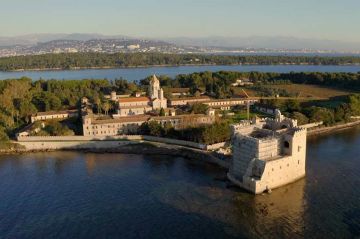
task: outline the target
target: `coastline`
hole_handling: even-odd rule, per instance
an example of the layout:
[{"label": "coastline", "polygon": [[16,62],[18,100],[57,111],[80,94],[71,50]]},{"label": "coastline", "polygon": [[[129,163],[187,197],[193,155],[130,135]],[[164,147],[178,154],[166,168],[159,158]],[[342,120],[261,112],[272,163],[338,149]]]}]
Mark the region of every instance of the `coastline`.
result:
[{"label": "coastline", "polygon": [[24,148],[11,149],[7,150],[0,150],[0,156],[4,155],[21,154],[35,153],[44,152],[67,151],[74,151],[88,153],[114,153],[131,154],[154,155],[165,155],[179,157],[183,157],[189,159],[193,159],[208,163],[215,164],[223,168],[229,168],[229,158],[224,158],[222,159],[216,156],[214,152],[203,150],[182,146],[156,142],[152,142],[147,141],[143,142],[129,144],[125,144],[118,147],[108,148],[94,148],[72,149],[46,149],[28,150]]},{"label": "coastline", "polygon": [[[141,68],[164,67],[170,67],[193,66],[244,66],[242,65],[249,66],[259,66],[264,65],[264,66],[268,65],[275,66],[297,65],[322,66],[326,66],[330,64],[320,64],[298,63],[288,63],[284,62],[286,63],[268,64],[249,63],[229,64],[219,64],[215,63],[201,64],[168,64],[150,65],[146,65],[124,66],[112,66],[90,67],[73,67],[68,69],[64,68],[40,68],[22,69],[18,69],[6,71],[1,71],[0,69],[0,72],[24,72],[26,71],[33,72],[40,71],[38,72],[47,71],[70,71],[85,70],[118,69],[132,69]],[[336,64],[336,66],[360,66],[360,64]]]},{"label": "coastline", "polygon": [[[43,152],[66,151],[74,151],[94,153],[114,153],[133,154],[156,155],[164,155],[184,157],[190,159],[194,159],[214,164],[224,168],[228,168],[230,163],[230,157],[220,158],[215,152],[199,149],[173,144],[149,141],[135,142],[131,141],[127,144],[122,144],[121,146],[104,148],[91,148],[45,149],[28,150],[15,143],[18,141],[13,141],[13,145],[21,147],[13,147],[9,149],[0,149],[0,155],[21,154]],[[321,127],[310,130],[307,132],[308,137],[312,137],[320,135],[329,134],[339,131],[359,126],[360,124],[360,120],[352,122],[328,127]]]},{"label": "coastline", "polygon": [[360,125],[360,120],[358,120],[356,121],[350,122],[332,126],[324,127],[319,127],[312,130],[308,130],[308,131],[307,135],[310,137],[318,135],[328,134],[343,130],[350,128],[355,127]]}]

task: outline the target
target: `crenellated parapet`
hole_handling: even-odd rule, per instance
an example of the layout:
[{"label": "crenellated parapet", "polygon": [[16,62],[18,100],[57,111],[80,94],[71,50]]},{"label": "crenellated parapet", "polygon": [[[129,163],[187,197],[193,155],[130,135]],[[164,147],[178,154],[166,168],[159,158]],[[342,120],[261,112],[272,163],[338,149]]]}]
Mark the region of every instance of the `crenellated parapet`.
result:
[{"label": "crenellated parapet", "polygon": [[305,172],[306,142],[306,128],[297,126],[297,121],[283,116],[277,109],[274,119],[266,119],[262,121],[245,121],[232,126],[233,136],[232,146],[233,150],[233,157],[228,175],[229,180],[240,186],[254,193],[258,193],[281,186],[294,181],[304,176]]}]

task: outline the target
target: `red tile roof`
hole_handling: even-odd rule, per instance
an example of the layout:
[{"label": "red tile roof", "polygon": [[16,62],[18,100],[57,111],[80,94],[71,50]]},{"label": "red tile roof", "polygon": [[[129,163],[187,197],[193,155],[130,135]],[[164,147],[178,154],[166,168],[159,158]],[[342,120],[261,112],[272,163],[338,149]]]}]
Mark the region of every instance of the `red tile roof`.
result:
[{"label": "red tile roof", "polygon": [[119,102],[121,103],[134,102],[144,102],[146,101],[147,102],[151,100],[147,97],[128,97],[126,98],[119,98]]}]

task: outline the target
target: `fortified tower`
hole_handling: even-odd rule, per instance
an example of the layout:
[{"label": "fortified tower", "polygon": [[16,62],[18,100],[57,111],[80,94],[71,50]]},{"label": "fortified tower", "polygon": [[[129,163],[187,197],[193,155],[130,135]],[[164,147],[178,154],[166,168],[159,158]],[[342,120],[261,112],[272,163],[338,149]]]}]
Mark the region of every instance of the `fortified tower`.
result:
[{"label": "fortified tower", "polygon": [[262,121],[256,120],[251,122],[245,121],[232,127],[233,135],[233,157],[228,174],[229,180],[241,187],[256,194],[293,182],[305,176],[306,148],[306,129],[297,126],[297,121],[283,116],[279,110],[276,110],[275,119],[266,119]]}]

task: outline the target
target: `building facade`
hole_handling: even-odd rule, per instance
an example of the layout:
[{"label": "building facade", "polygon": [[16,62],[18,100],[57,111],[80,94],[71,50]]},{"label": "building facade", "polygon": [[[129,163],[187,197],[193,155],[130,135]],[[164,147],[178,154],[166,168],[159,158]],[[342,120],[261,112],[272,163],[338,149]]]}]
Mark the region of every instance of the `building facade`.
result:
[{"label": "building facade", "polygon": [[169,116],[159,116],[139,115],[126,117],[112,118],[98,118],[92,114],[87,114],[82,117],[83,129],[83,136],[110,136],[126,134],[139,134],[139,128],[143,123],[151,121],[155,121],[164,126],[167,124],[176,129],[180,129],[193,126],[191,127],[202,125],[213,124],[215,121],[215,116],[213,115],[193,114],[189,115]]},{"label": "building facade", "polygon": [[148,96],[144,96],[136,95],[139,97],[129,97],[117,98],[118,103],[118,107],[117,114],[114,116],[119,117],[128,116],[141,115],[145,114],[151,111],[158,111],[161,109],[167,109],[167,100],[164,96],[163,90],[160,86],[160,83],[155,74],[150,81],[148,92]]},{"label": "building facade", "polygon": [[34,123],[35,121],[39,121],[55,119],[64,119],[74,117],[78,117],[79,115],[78,109],[77,111],[76,109],[74,110],[55,111],[41,112],[39,112],[31,116],[31,123]]},{"label": "building facade", "polygon": [[190,97],[176,98],[169,100],[169,106],[173,107],[180,106],[184,106],[188,104],[202,103],[203,102],[210,101],[210,98],[207,96],[202,96],[198,97]]},{"label": "building facade", "polygon": [[239,105],[248,105],[246,104],[252,105],[257,101],[256,99],[252,99],[236,98],[232,98],[228,99],[215,99],[207,101],[201,102],[213,108],[218,108],[222,110],[230,110],[231,107]]}]

